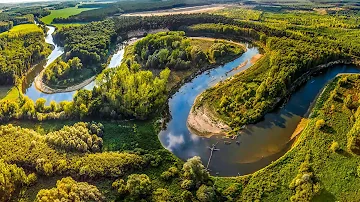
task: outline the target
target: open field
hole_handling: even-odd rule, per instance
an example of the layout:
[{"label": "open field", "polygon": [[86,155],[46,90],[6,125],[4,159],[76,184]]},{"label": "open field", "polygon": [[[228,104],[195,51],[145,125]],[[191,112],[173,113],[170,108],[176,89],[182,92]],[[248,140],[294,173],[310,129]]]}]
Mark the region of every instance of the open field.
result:
[{"label": "open field", "polygon": [[200,13],[213,12],[229,7],[233,7],[238,5],[232,4],[211,4],[213,5],[197,6],[191,7],[177,8],[161,10],[153,11],[137,12],[124,14],[121,16],[159,16],[177,14],[187,14]]},{"label": "open field", "polygon": [[87,10],[91,10],[95,8],[84,8],[70,7],[72,8],[68,8],[56,10],[51,10],[51,14],[40,19],[40,20],[46,24],[51,24],[54,18],[67,18],[70,16],[75,15]]},{"label": "open field", "polygon": [[1,33],[0,32],[0,37],[6,35],[11,36],[9,37],[15,36],[19,34],[25,34],[33,32],[41,31],[41,30],[37,25],[33,24],[21,24],[23,25],[18,25],[13,27],[13,28],[8,31]]}]

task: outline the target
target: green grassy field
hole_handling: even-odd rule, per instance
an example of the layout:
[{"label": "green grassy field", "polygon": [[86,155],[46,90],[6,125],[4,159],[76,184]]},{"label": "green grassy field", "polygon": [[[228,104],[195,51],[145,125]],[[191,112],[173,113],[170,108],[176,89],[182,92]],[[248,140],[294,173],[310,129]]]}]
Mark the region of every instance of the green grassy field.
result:
[{"label": "green grassy field", "polygon": [[70,16],[78,14],[84,11],[93,9],[95,8],[83,8],[71,7],[69,8],[62,9],[56,10],[52,10],[50,15],[44,17],[40,19],[40,20],[46,24],[51,24],[54,18],[60,18],[58,17],[67,18]]}]

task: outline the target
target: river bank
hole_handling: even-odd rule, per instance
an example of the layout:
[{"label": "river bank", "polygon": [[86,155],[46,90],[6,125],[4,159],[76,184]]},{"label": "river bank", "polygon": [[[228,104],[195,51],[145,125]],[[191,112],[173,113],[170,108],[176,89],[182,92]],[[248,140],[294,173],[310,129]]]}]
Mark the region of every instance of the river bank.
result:
[{"label": "river bank", "polygon": [[[196,108],[194,106],[197,106],[196,103],[199,103],[200,99],[197,98],[190,112],[187,122],[188,127],[192,130],[198,132],[197,135],[202,136],[205,134],[207,137],[209,134],[218,135],[227,135],[232,129],[222,120],[203,105]],[[305,73],[303,76],[295,80],[292,86],[284,98],[276,98],[276,100],[269,108],[268,110],[263,113],[266,114],[274,110],[278,106],[283,103],[290,97],[293,92],[310,79],[312,75],[323,70],[335,65],[346,64],[358,64],[358,61],[353,59],[341,59],[343,60],[338,60],[330,62],[325,64],[319,65]],[[255,56],[251,60],[253,64],[261,57]]]}]

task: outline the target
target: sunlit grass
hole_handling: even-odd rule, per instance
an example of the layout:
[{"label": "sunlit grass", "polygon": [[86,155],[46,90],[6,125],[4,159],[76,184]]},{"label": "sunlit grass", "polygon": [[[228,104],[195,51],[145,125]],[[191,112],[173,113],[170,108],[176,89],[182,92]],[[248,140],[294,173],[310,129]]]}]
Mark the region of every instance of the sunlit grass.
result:
[{"label": "sunlit grass", "polygon": [[84,11],[91,10],[95,8],[83,8],[71,7],[69,8],[62,9],[56,10],[51,10],[51,14],[40,19],[40,20],[46,24],[51,24],[54,18],[59,18],[59,17],[63,18],[67,18],[73,15],[76,15]]},{"label": "sunlit grass", "polygon": [[28,33],[42,31],[37,25],[33,24],[21,24],[23,25],[18,25],[13,27],[13,28],[8,31],[4,32],[0,34],[0,37],[6,35],[11,36],[9,37],[15,36],[21,34],[26,34]]}]

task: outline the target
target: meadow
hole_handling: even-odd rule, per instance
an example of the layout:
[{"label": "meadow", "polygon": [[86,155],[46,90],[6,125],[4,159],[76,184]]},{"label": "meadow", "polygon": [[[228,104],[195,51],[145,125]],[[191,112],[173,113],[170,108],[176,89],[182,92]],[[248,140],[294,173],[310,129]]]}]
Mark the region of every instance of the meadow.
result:
[{"label": "meadow", "polygon": [[67,18],[71,16],[76,15],[84,11],[91,10],[95,8],[85,8],[71,7],[69,8],[62,9],[56,10],[51,10],[51,14],[47,16],[41,18],[40,20],[46,24],[52,24],[54,18]]}]

